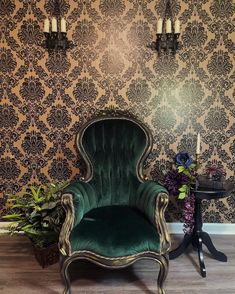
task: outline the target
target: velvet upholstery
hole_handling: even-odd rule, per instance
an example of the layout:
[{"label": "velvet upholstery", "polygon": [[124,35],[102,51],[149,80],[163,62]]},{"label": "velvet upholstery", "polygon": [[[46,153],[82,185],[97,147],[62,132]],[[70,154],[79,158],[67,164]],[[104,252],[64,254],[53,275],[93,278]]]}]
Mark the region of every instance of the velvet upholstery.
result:
[{"label": "velvet upholstery", "polygon": [[137,163],[144,150],[146,143],[146,136],[143,130],[131,121],[115,119],[96,122],[89,126],[85,132],[82,141],[83,146],[93,166],[93,177],[89,184],[95,189],[98,203],[98,206],[117,205],[127,205],[131,196],[135,194],[140,182],[137,177],[136,172]]},{"label": "velvet upholstery", "polygon": [[79,138],[81,146],[85,153],[92,167],[91,171],[92,175],[88,182],[79,181],[72,183],[64,189],[63,193],[72,195],[73,199],[74,213],[74,221],[69,239],[72,252],[83,250],[91,251],[102,256],[111,257],[120,257],[147,251],[160,252],[160,237],[156,225],[155,215],[156,207],[156,199],[160,193],[167,193],[165,188],[153,181],[148,181],[142,182],[137,171],[140,159],[149,143],[145,131],[137,124],[130,120],[122,119],[107,119],[92,123],[85,129],[81,137]]},{"label": "velvet upholstery", "polygon": [[156,202],[156,197],[158,197],[159,193],[167,193],[167,189],[153,181],[146,181],[139,185],[139,186],[137,191],[131,199],[130,204],[129,202],[130,205],[135,207],[144,213],[152,223],[154,225],[156,224],[155,220]]},{"label": "velvet upholstery", "polygon": [[152,251],[159,252],[159,236],[155,228],[142,213],[137,210],[127,206],[119,206],[107,206],[94,209],[85,214],[80,224],[72,229],[71,242],[72,251],[84,250],[88,250],[100,255],[110,257],[117,257],[126,256],[139,253],[145,251]]},{"label": "velvet upholstery", "polygon": [[63,193],[68,193],[73,195],[74,217],[74,226],[77,226],[80,222],[84,215],[86,213],[90,210],[97,207],[97,200],[95,191],[92,186],[88,183],[80,181],[77,181],[72,183],[63,190]]}]

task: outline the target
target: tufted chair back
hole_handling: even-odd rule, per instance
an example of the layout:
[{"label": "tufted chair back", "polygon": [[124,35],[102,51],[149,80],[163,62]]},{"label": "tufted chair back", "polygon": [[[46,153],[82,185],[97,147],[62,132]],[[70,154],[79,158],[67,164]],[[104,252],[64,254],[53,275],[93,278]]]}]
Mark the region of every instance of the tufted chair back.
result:
[{"label": "tufted chair back", "polygon": [[131,118],[103,118],[97,119],[84,126],[77,138],[77,145],[87,164],[88,170],[85,181],[89,182],[96,192],[97,202],[97,206],[120,205],[127,205],[136,192],[138,186],[143,179],[142,168],[143,162],[147,156],[151,141],[149,135],[144,126]]}]

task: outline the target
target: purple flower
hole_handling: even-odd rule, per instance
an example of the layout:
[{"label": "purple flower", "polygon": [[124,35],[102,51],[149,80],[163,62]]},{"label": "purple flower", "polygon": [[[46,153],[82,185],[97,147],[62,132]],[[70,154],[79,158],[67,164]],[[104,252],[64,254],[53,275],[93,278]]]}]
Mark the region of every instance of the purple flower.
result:
[{"label": "purple flower", "polygon": [[194,217],[195,203],[195,199],[194,194],[190,194],[185,199],[183,211],[184,227],[183,231],[187,234],[193,233],[192,232],[194,228]]},{"label": "purple flower", "polygon": [[177,166],[184,166],[188,168],[191,164],[193,160],[192,159],[190,155],[186,152],[181,152],[177,154],[175,158],[175,162]]},{"label": "purple flower", "polygon": [[178,173],[178,171],[176,170],[170,170],[166,175],[164,178],[163,183],[163,184],[168,190],[171,195],[178,196],[179,192],[179,188],[184,184],[186,184],[190,181],[189,177],[182,173]]}]

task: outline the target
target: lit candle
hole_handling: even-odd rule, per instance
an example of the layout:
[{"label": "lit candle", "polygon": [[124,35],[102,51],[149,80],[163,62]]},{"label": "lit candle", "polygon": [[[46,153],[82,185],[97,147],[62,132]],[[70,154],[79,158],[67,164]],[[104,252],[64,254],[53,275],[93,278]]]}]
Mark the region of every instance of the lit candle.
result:
[{"label": "lit candle", "polygon": [[175,25],[175,32],[174,30],[175,34],[179,34],[180,32],[180,21],[177,19],[176,18]]},{"label": "lit candle", "polygon": [[169,19],[167,19],[166,24],[166,33],[171,33],[172,31],[171,20]]},{"label": "lit candle", "polygon": [[57,20],[54,16],[52,19],[52,32],[57,32]]},{"label": "lit candle", "polygon": [[66,33],[66,23],[65,18],[61,18],[61,32]]},{"label": "lit candle", "polygon": [[157,22],[157,34],[162,34],[162,30],[163,20],[160,18]]},{"label": "lit candle", "polygon": [[200,154],[200,146],[201,142],[199,141],[201,141],[200,137],[200,133],[198,133],[197,136],[197,143],[196,150],[196,154]]},{"label": "lit candle", "polygon": [[45,33],[49,33],[49,31],[50,23],[48,18],[47,17],[44,21],[44,31]]}]

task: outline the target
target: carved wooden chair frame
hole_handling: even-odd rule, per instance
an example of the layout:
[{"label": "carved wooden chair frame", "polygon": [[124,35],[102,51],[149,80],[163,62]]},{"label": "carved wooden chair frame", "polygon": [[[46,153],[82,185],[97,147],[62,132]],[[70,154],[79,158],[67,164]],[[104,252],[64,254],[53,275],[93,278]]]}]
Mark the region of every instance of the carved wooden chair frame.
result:
[{"label": "carved wooden chair frame", "polygon": [[[167,230],[164,214],[168,203],[168,195],[165,193],[160,193],[156,200],[155,222],[160,238],[160,252],[153,252],[149,251],[143,252],[133,255],[121,257],[110,258],[102,256],[90,251],[81,251],[71,252],[71,247],[69,238],[74,222],[74,210],[72,194],[62,194],[62,204],[66,212],[65,220],[60,234],[59,247],[61,254],[60,264],[61,270],[61,276],[65,286],[63,294],[70,294],[70,282],[68,272],[68,267],[74,260],[85,259],[106,268],[115,269],[126,267],[141,259],[150,259],[156,261],[160,266],[157,283],[158,285],[158,294],[165,294],[163,284],[167,276],[169,261],[168,254],[170,247],[170,237]],[[136,169],[137,175],[140,181],[144,182],[146,179],[143,173],[143,164],[151,150],[153,142],[151,133],[150,133],[149,129],[136,119],[131,117],[127,117],[122,115],[110,116],[106,115],[92,119],[82,127],[76,138],[77,146],[79,153],[83,158],[86,164],[86,168],[87,172],[82,181],[89,182],[92,177],[93,173],[92,163],[90,161],[82,145],[82,140],[84,133],[89,126],[98,121],[109,119],[119,119],[132,121],[142,129],[146,135],[146,145],[142,155],[137,164]]]}]

